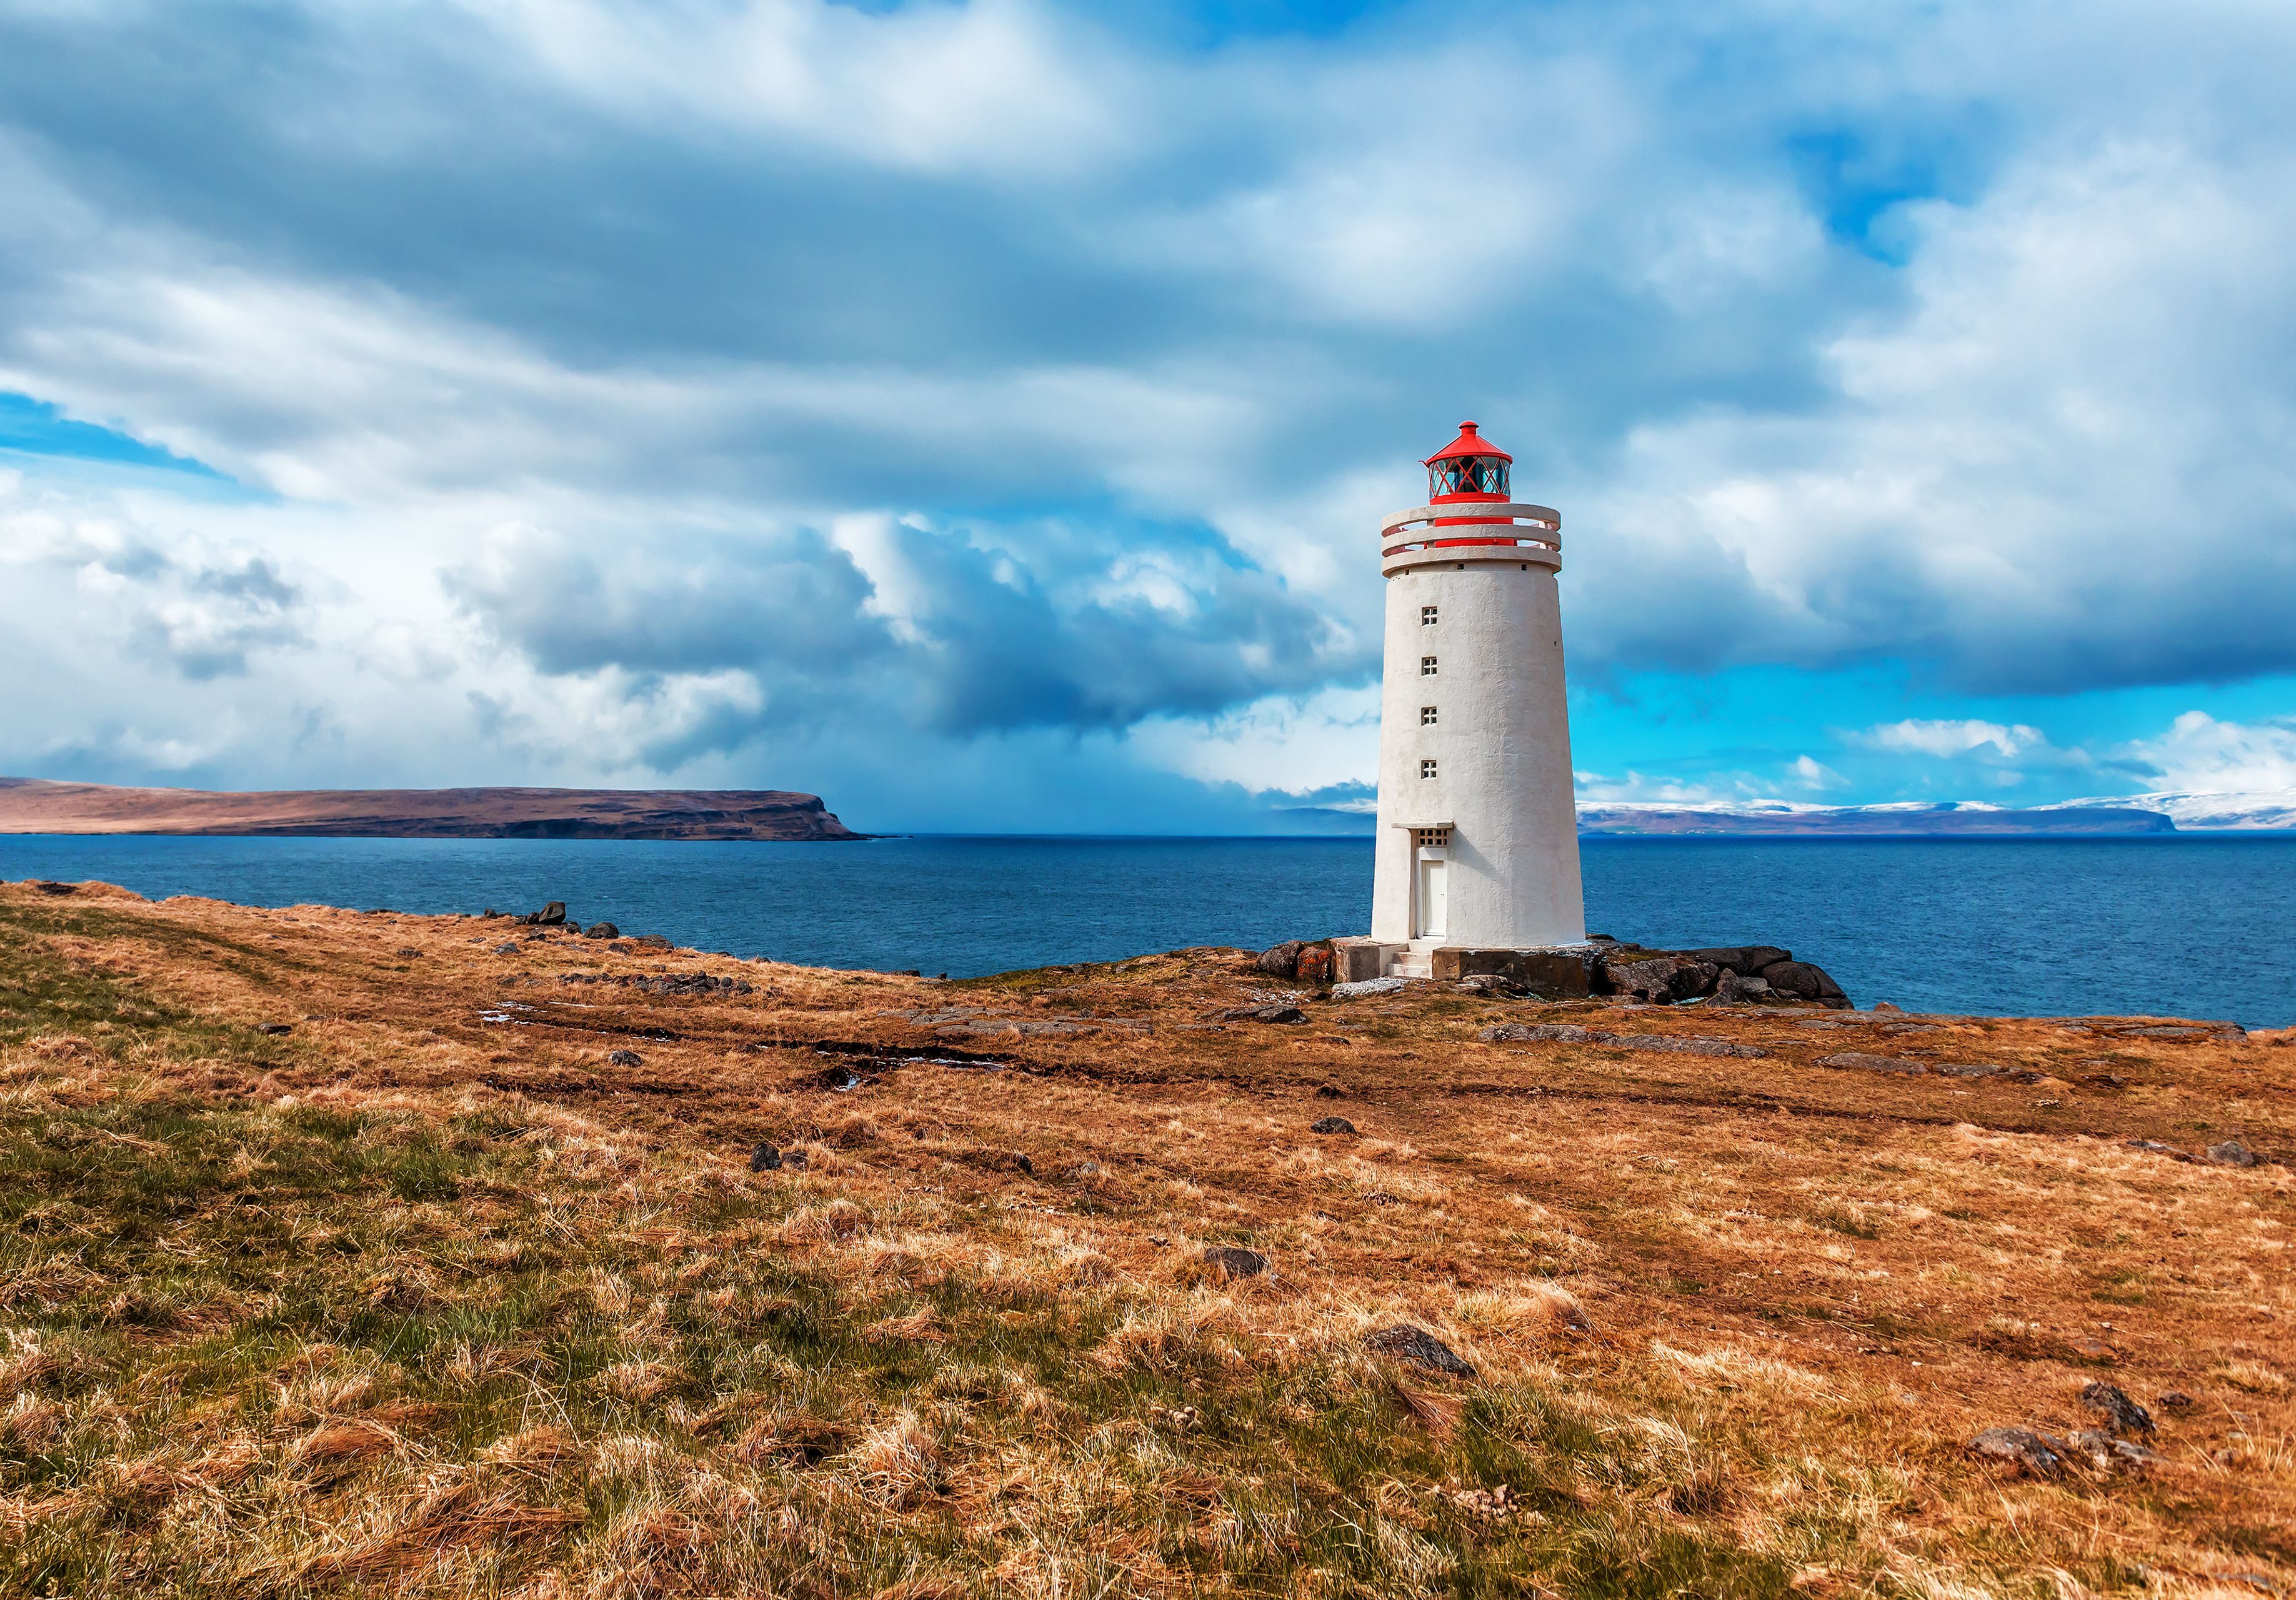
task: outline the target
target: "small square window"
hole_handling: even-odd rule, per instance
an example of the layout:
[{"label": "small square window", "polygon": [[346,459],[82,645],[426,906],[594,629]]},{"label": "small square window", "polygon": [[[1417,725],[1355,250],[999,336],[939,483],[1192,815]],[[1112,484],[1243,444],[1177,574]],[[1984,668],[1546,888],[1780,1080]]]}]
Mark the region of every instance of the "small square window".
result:
[{"label": "small square window", "polygon": [[1423,677],[1432,677],[1438,675],[1438,661],[1436,656],[1422,657],[1421,672]]},{"label": "small square window", "polygon": [[1423,779],[1432,779],[1438,775],[1438,762],[1432,759],[1425,759],[1420,762],[1420,775]]},{"label": "small square window", "polygon": [[1439,608],[1434,605],[1425,605],[1422,607],[1421,619],[1423,626],[1435,626],[1439,620]]},{"label": "small square window", "polygon": [[1437,726],[1439,721],[1438,710],[1435,706],[1422,706],[1420,713],[1420,724],[1423,726]]}]

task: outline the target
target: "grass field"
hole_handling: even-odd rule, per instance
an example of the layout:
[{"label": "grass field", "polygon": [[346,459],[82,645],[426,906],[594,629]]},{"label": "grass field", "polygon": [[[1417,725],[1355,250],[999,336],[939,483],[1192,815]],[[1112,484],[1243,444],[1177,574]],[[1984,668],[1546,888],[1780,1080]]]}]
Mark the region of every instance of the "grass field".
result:
[{"label": "grass field", "polygon": [[[2011,1022],[1529,1005],[1421,986],[1400,996],[1305,1003],[1307,1024],[1217,1023],[1218,1011],[1265,992],[1237,952],[1201,950],[962,983],[821,972],[578,939],[472,920],[142,900],[117,890],[0,889],[0,1592],[28,1595],[1695,1595],[2265,1594],[2296,1587],[2296,1305],[2287,1257],[2293,1051],[2286,1040]],[[1964,1448],[1984,1427],[2098,1428],[2079,1391],[2101,1379],[2152,1409],[2153,1464],[2018,1476]],[[1475,1036],[1508,1020],[1722,1038],[1766,1051],[1752,1060]],[[1474,1367],[1465,1377],[1398,1362],[1365,1338],[1399,1322],[1430,1331]],[[1823,1066],[1843,1051],[2006,1068],[1981,1079]],[[2130,1147],[2138,1139],[2191,1154],[2231,1137],[2268,1158],[2241,1168]],[[1213,1246],[1249,1247],[1268,1269],[1238,1278],[1204,1259]],[[759,1140],[805,1163],[750,1170]]]}]

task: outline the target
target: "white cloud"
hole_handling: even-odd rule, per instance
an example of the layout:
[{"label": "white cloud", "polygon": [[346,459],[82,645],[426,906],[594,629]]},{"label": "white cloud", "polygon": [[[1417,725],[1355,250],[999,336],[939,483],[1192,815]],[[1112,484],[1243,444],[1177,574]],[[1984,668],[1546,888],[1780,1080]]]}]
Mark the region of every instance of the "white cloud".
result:
[{"label": "white cloud", "polygon": [[1878,751],[1948,758],[1990,751],[1995,758],[2010,760],[2051,747],[2040,729],[2023,724],[2010,726],[1974,719],[1907,719],[1873,727],[1856,736],[1859,743]]},{"label": "white cloud", "polygon": [[2132,742],[2120,755],[2155,775],[2154,788],[2166,792],[2236,792],[2296,790],[2296,717],[2252,725],[2220,720],[2194,710],[2178,716],[2169,728],[2154,737]]}]

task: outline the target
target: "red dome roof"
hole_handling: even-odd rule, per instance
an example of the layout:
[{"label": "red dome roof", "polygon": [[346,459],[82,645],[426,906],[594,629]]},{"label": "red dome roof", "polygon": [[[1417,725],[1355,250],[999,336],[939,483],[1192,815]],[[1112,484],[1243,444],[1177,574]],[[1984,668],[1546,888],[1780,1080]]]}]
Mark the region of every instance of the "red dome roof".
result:
[{"label": "red dome roof", "polygon": [[1466,421],[1460,423],[1461,432],[1451,443],[1423,462],[1423,465],[1431,465],[1436,461],[1468,456],[1489,456],[1511,463],[1513,457],[1479,436],[1477,422]]}]

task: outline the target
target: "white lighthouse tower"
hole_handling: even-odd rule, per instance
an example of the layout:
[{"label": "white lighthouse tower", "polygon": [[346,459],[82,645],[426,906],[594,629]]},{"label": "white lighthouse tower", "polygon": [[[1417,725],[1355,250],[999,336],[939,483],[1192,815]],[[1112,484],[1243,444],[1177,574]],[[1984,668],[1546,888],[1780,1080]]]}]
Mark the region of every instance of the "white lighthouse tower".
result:
[{"label": "white lighthouse tower", "polygon": [[1580,944],[1585,937],[1557,582],[1561,562],[1558,512],[1510,499],[1511,457],[1480,437],[1473,421],[1425,464],[1430,472],[1429,503],[1387,517],[1381,528],[1386,608],[1373,932],[1347,962],[1351,975],[1369,975],[1372,950],[1380,973],[1449,976],[1437,951],[1491,954]]}]

